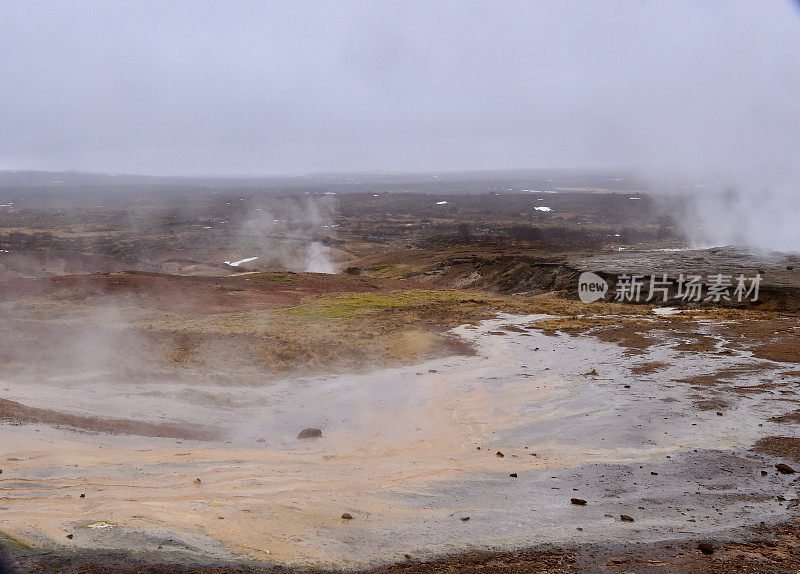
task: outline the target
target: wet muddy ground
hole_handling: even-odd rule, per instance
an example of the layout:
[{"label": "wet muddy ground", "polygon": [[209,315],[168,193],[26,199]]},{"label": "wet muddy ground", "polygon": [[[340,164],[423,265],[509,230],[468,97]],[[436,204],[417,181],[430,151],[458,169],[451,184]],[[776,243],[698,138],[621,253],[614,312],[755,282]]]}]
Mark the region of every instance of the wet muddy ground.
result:
[{"label": "wet muddy ground", "polygon": [[[365,568],[393,562],[409,565],[447,554],[492,550],[517,554],[511,569],[542,564],[573,569],[583,558],[571,552],[534,552],[529,562],[517,548],[602,547],[612,554],[629,542],[661,544],[672,541],[694,556],[698,539],[708,539],[718,546],[750,535],[752,527],[772,528],[791,521],[797,497],[796,474],[780,472],[776,465],[796,466],[797,371],[786,363],[757,358],[720,335],[700,350],[670,331],[649,334],[654,341],[634,349],[611,340],[539,329],[551,316],[507,316],[455,329],[454,333],[474,345],[477,353],[362,374],[281,379],[258,384],[238,384],[235,373],[219,374],[214,384],[186,385],[186,381],[109,382],[103,371],[67,373],[47,379],[8,378],[0,384],[7,400],[38,412],[39,420],[14,405],[4,405],[20,416],[5,418],[0,449],[0,531],[13,538],[35,572],[35,553],[43,550],[63,555],[87,550],[145,556],[149,562],[219,562],[238,568],[278,565],[321,568]],[[110,419],[207,433],[198,437],[150,433],[122,425],[109,433]],[[296,436],[305,427],[321,428],[323,437],[301,440]],[[106,421],[95,427],[75,424],[71,416]],[[722,379],[725,385],[703,386],[702,381]]]}]

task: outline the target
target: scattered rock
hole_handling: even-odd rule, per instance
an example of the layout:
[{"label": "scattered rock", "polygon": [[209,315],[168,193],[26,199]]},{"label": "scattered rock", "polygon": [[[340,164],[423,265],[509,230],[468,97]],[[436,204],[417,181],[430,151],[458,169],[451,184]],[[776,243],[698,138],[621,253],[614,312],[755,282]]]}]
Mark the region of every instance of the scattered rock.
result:
[{"label": "scattered rock", "polygon": [[793,474],[796,472],[795,469],[783,463],[779,463],[775,465],[775,467],[778,471],[779,472],[783,474]]},{"label": "scattered rock", "polygon": [[353,519],[353,516],[349,513],[346,512],[341,515],[341,518],[345,520],[349,520]]},{"label": "scattered rock", "polygon": [[509,477],[516,478],[518,477],[517,473],[511,473],[510,472]]},{"label": "scattered rock", "polygon": [[713,545],[708,542],[698,542],[697,548],[704,554],[708,555],[713,554],[715,550]]},{"label": "scattered rock", "polygon": [[654,476],[657,476],[658,474],[657,472],[651,471],[650,474]]},{"label": "scattered rock", "polygon": [[574,505],[586,505],[587,501],[583,499],[577,498],[571,498],[570,502]]},{"label": "scattered rock", "polygon": [[497,457],[500,458],[504,458],[505,455],[500,451],[497,451],[496,454]]},{"label": "scattered rock", "polygon": [[318,438],[322,437],[322,433],[321,429],[315,428],[305,428],[299,432],[297,436],[298,439]]},{"label": "scattered rock", "polygon": [[470,517],[468,516],[464,516],[466,517],[461,517],[460,520],[465,522],[470,520]]},{"label": "scattered rock", "polygon": [[634,522],[635,520],[634,518],[630,516],[625,514],[621,514],[620,516],[620,520],[626,522]]},{"label": "scattered rock", "polygon": [[430,369],[429,368],[428,373],[432,373],[433,374],[438,373],[438,370],[434,369]]}]

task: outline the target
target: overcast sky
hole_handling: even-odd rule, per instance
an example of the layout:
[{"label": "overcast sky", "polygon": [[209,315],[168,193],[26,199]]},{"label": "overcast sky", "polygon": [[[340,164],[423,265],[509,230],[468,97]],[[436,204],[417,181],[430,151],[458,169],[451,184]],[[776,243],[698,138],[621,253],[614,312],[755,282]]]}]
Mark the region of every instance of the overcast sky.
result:
[{"label": "overcast sky", "polygon": [[739,168],[798,165],[800,157],[800,9],[791,0],[603,0],[496,2],[367,1],[363,2],[169,2],[162,1],[34,2],[0,1],[0,169],[67,169],[158,174],[266,174],[356,170],[447,170],[544,167],[735,165]]}]

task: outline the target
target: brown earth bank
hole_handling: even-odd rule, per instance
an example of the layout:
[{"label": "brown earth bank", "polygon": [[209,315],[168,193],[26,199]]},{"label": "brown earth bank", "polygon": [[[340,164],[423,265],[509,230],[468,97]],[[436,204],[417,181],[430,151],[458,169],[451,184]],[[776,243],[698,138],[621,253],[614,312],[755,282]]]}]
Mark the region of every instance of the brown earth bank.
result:
[{"label": "brown earth bank", "polygon": [[8,280],[0,283],[0,304],[32,297],[44,297],[62,301],[75,302],[87,301],[93,298],[134,295],[140,305],[149,306],[164,311],[200,313],[208,314],[267,306],[272,307],[288,306],[296,303],[303,297],[336,293],[358,293],[420,288],[431,289],[438,288],[407,281],[339,275],[289,272],[243,274],[221,277],[181,276],[139,271],[120,272],[82,275],[65,275],[45,278]]},{"label": "brown earth bank", "polygon": [[210,430],[191,425],[182,425],[166,423],[149,423],[141,421],[122,419],[104,419],[96,417],[88,417],[69,414],[47,409],[30,407],[10,400],[0,398],[0,420],[21,424],[26,423],[41,423],[85,431],[115,434],[127,434],[140,436],[170,438],[206,441],[218,438],[216,434]]},{"label": "brown earth bank", "polygon": [[[573,547],[555,547],[507,552],[466,552],[424,561],[410,559],[405,562],[363,571],[373,574],[464,572],[478,574],[571,573],[583,572],[685,573],[732,572],[753,573],[792,573],[800,569],[800,527],[796,521],[775,526],[763,526],[751,529],[737,541],[718,541],[699,539],[642,544],[584,545]],[[33,551],[12,548],[9,552],[10,571],[22,574],[46,573],[73,574],[249,574],[272,572],[306,572],[310,574],[331,574],[335,571],[313,569],[305,570],[249,564],[193,563],[190,557],[176,557],[174,561],[146,555],[131,555],[99,551],[70,554],[57,551]]]}]

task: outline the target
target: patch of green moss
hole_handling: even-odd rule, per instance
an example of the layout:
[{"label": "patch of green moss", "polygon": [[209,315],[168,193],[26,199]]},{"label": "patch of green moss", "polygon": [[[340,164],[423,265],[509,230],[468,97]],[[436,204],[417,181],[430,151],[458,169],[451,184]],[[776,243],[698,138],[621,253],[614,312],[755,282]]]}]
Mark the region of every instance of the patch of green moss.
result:
[{"label": "patch of green moss", "polygon": [[467,300],[471,298],[470,294],[453,291],[441,290],[410,290],[406,291],[394,291],[386,293],[355,293],[318,297],[305,300],[299,304],[285,310],[287,315],[295,317],[314,318],[348,318],[367,312],[395,309],[411,308],[438,302],[447,302]]}]

